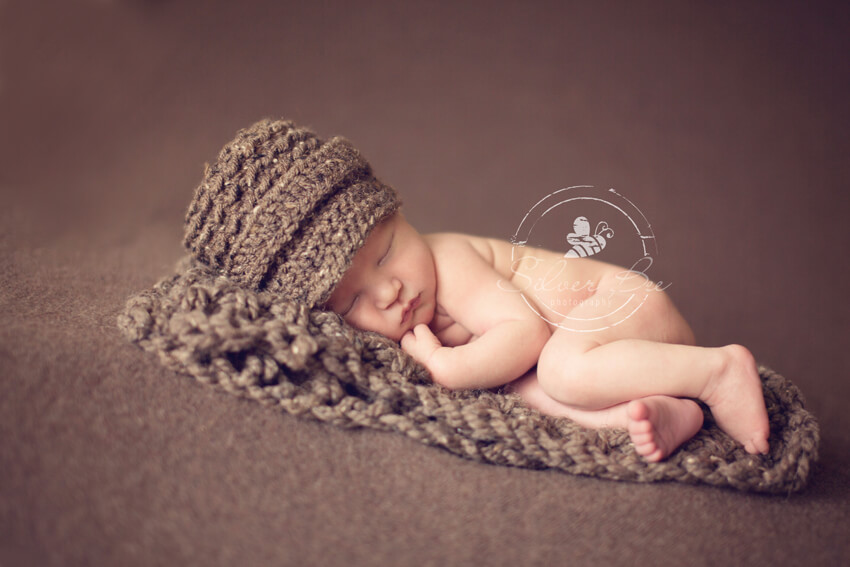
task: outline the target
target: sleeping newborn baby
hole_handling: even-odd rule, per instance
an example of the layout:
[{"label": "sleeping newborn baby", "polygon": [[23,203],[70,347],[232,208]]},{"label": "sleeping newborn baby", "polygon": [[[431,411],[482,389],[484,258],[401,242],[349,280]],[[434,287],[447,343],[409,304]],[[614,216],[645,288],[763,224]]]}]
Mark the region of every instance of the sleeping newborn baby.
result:
[{"label": "sleeping newborn baby", "polygon": [[[420,235],[405,219],[397,193],[374,176],[366,159],[342,136],[326,140],[290,121],[264,119],[239,132],[208,167],[188,210],[184,243],[195,259],[245,288],[272,293],[304,306],[333,310],[354,327],[388,336],[428,369],[436,382],[450,389],[486,389],[504,387],[544,414],[567,417],[586,427],[627,428],[639,454],[650,461],[662,460],[701,429],[703,414],[694,398],[707,404],[720,427],[752,453],[767,453],[769,428],[760,378],[750,351],[736,344],[714,349],[695,346],[691,331],[665,293],[639,273],[588,258],[573,257],[493,239],[457,234]],[[627,319],[615,314],[624,297],[641,305]],[[596,328],[574,330],[565,322],[593,321]],[[581,218],[574,237],[588,236],[586,219]],[[557,319],[548,307],[566,306]]]},{"label": "sleeping newborn baby", "polygon": [[[661,461],[700,429],[704,415],[692,397],[708,405],[719,426],[752,453],[768,453],[769,426],[760,380],[752,354],[739,344],[715,348],[695,347],[692,332],[667,295],[639,273],[588,258],[567,258],[547,250],[512,246],[509,242],[454,233],[419,235],[399,210],[372,229],[325,305],[358,329],[374,331],[401,343],[401,347],[429,370],[435,381],[450,389],[487,389],[504,386],[544,414],[567,417],[588,428],[626,428],[639,454],[649,461]],[[571,319],[595,320],[599,330],[584,333],[545,320],[537,314],[547,312],[547,305],[569,305]],[[605,323],[605,317],[613,317],[609,302],[636,294],[641,305],[630,318]],[[538,286],[533,294],[522,292],[531,283],[544,279],[551,285]]]}]

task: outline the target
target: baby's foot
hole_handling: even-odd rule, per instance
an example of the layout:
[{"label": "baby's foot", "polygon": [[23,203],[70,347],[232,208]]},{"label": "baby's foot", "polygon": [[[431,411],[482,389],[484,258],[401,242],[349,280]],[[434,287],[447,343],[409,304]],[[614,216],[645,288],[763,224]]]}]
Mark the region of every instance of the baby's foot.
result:
[{"label": "baby's foot", "polygon": [[725,361],[719,373],[708,383],[701,399],[709,406],[718,426],[734,439],[743,444],[746,451],[752,454],[768,452],[769,423],[763,396],[762,385],[753,356],[748,349],[739,345],[729,345],[721,349],[725,355]]},{"label": "baby's foot", "polygon": [[657,462],[665,458],[683,443],[695,435],[703,424],[703,412],[693,400],[679,399],[666,396],[652,396],[630,402],[628,406],[628,431],[637,452],[650,462]]}]

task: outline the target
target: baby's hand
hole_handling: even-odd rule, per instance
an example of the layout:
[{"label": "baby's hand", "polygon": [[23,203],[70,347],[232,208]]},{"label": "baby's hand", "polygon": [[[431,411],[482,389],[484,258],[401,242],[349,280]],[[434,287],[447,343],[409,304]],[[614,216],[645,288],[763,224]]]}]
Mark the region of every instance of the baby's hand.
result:
[{"label": "baby's hand", "polygon": [[428,368],[428,362],[433,354],[442,346],[439,340],[426,324],[418,324],[404,335],[400,341],[402,349],[409,354],[416,360]]}]

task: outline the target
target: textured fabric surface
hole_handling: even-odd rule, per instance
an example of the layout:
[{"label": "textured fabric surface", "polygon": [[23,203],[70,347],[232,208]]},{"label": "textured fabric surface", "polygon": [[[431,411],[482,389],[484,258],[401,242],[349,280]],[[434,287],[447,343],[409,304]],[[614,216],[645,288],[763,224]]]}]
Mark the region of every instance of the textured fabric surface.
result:
[{"label": "textured fabric surface", "polygon": [[243,289],[189,258],[180,263],[178,274],[159,283],[152,290],[131,298],[118,323],[127,338],[155,354],[169,367],[204,382],[216,384],[230,392],[281,407],[284,411],[346,427],[367,427],[398,432],[430,445],[440,446],[462,456],[491,463],[536,468],[553,468],[572,473],[618,480],[699,482],[762,492],[787,493],[803,489],[816,458],[819,440],[817,422],[804,408],[800,393],[792,383],[764,366],[760,369],[771,426],[771,453],[765,457],[750,455],[711,422],[671,457],[660,463],[648,463],[635,453],[625,430],[588,431],[565,419],[551,419],[521,405],[518,396],[476,391],[449,391],[430,382],[427,371],[392,342],[374,333],[363,333],[348,326],[337,315],[281,298],[277,295]]},{"label": "textured fabric surface", "polygon": [[234,139],[225,145],[212,165],[208,166],[187,212],[184,244],[197,259],[250,289],[269,289],[312,306],[325,301],[374,226],[398,209],[400,202],[395,191],[375,178],[369,165],[352,144],[339,136],[325,142],[308,129],[296,127],[292,121],[263,119],[239,131]]}]

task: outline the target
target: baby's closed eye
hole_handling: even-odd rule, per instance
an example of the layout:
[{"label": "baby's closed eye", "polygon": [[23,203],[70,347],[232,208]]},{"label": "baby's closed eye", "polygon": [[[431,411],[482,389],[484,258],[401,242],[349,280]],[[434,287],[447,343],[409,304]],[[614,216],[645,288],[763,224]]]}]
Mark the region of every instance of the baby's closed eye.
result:
[{"label": "baby's closed eye", "polygon": [[349,304],[347,308],[346,308],[341,312],[339,314],[344,317],[348,315],[352,310],[353,309],[356,302],[359,297],[359,293],[358,295],[355,295],[355,296]]},{"label": "baby's closed eye", "polygon": [[392,235],[391,237],[385,252],[381,257],[378,262],[378,266],[382,266],[385,263],[389,256],[392,249],[393,240]]}]

